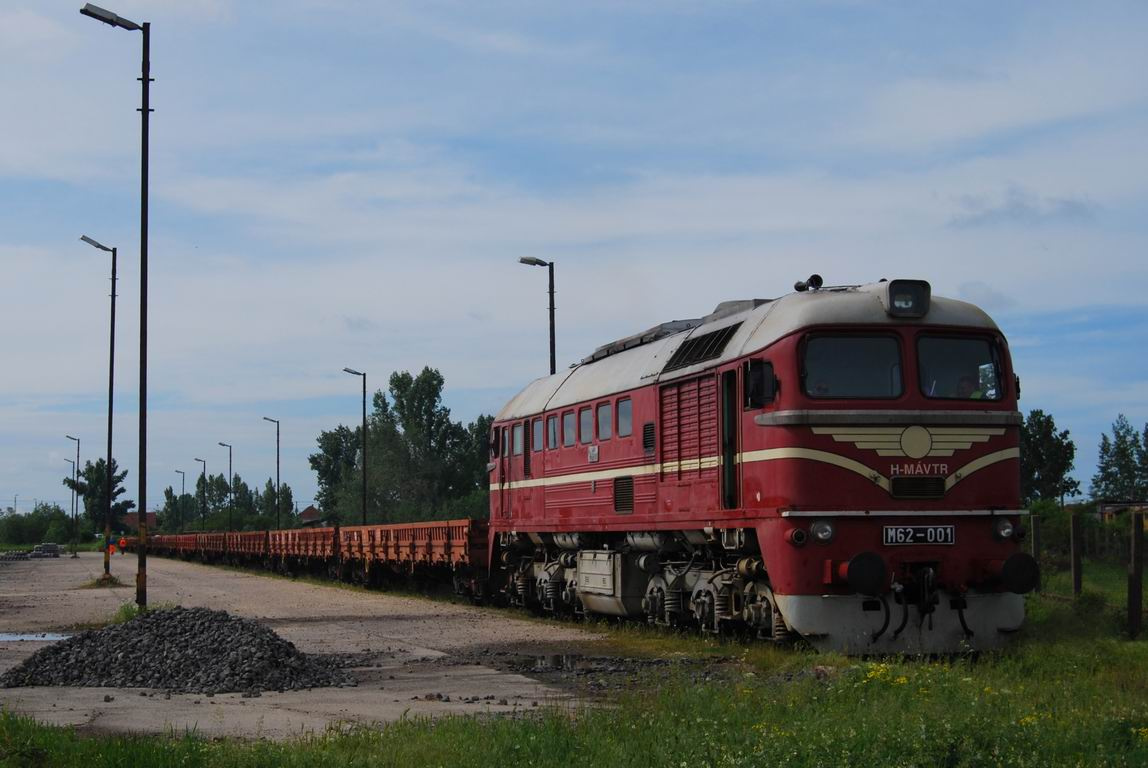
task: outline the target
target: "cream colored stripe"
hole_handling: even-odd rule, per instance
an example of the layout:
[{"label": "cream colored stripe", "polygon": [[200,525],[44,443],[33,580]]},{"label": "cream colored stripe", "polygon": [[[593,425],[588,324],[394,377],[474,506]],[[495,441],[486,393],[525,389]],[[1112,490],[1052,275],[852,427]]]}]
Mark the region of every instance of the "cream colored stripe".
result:
[{"label": "cream colored stripe", "polygon": [[1011,459],[1019,459],[1020,455],[1019,448],[1010,448],[983,456],[963,466],[946,479],[945,484],[946,492],[973,473],[999,462]]},{"label": "cream colored stripe", "polygon": [[502,489],[520,489],[586,482],[629,476],[641,476],[658,473],[663,465],[655,464],[644,465],[594,471],[507,482],[501,484],[491,483],[489,487],[492,492]]},{"label": "cream colored stripe", "polygon": [[784,459],[807,459],[830,464],[854,472],[867,478],[885,490],[889,490],[889,479],[880,474],[865,464],[840,455],[818,450],[792,447],[747,452],[741,455],[741,459],[743,463]]},{"label": "cream colored stripe", "polygon": [[[712,456],[704,458],[617,468],[514,481],[500,484],[492,483],[489,487],[491,491],[553,486],[611,479],[628,476],[638,477],[662,472],[693,471],[721,466],[721,456]],[[751,463],[784,459],[806,459],[829,464],[848,470],[867,478],[886,491],[890,491],[890,481],[869,466],[844,456],[824,451],[795,447],[788,447],[746,452],[738,455],[737,460],[742,463]],[[946,492],[970,475],[984,468],[1008,459],[1019,458],[1019,448],[1010,448],[981,457],[960,468],[945,480]]]}]

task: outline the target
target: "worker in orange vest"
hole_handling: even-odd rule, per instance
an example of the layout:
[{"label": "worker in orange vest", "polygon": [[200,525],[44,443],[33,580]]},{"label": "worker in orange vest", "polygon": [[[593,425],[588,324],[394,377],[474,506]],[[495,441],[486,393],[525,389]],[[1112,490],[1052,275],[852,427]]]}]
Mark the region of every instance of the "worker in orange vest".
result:
[{"label": "worker in orange vest", "polygon": [[123,536],[119,540],[118,545],[121,555],[125,554],[126,540]]}]

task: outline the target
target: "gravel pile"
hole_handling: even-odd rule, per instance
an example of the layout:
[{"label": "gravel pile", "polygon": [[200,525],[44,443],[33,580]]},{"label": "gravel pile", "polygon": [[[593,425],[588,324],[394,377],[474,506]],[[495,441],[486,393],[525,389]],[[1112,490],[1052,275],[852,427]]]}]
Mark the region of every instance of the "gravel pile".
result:
[{"label": "gravel pile", "polygon": [[305,655],[261,623],[210,610],[177,608],[146,613],[125,623],[83,633],[46,647],[0,677],[0,687],[36,686],[137,687],[179,692],[208,693],[241,692],[253,695],[265,690],[285,690],[354,685],[352,678],[332,659]]}]

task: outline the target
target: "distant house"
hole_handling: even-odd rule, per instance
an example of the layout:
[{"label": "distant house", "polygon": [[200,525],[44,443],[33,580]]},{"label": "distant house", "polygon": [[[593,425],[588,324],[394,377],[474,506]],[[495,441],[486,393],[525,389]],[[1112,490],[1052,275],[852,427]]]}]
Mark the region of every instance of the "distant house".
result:
[{"label": "distant house", "polygon": [[[139,517],[138,512],[133,511],[125,514],[122,519],[123,525],[128,529],[132,531],[137,531],[139,527]],[[157,524],[157,514],[154,510],[147,513],[147,523],[149,530],[154,531]]]},{"label": "distant house", "polygon": [[300,523],[305,526],[309,525],[313,525],[321,519],[322,515],[320,511],[313,505],[309,505],[304,509],[300,515]]}]

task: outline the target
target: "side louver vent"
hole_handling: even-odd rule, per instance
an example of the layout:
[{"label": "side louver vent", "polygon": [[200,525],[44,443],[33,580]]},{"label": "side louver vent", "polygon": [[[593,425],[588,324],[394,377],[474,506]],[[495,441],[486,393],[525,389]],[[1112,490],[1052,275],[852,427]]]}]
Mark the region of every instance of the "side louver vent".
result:
[{"label": "side louver vent", "polygon": [[655,426],[653,422],[643,424],[643,450],[646,455],[654,455],[656,447],[655,436]]},{"label": "side louver vent", "polygon": [[740,327],[741,323],[737,323],[723,328],[688,339],[676,350],[663,369],[663,373],[687,367],[720,356],[725,347],[732,337]]},{"label": "side louver vent", "polygon": [[634,485],[632,476],[616,478],[613,483],[614,501],[614,511],[618,513],[632,513],[634,506]]}]

